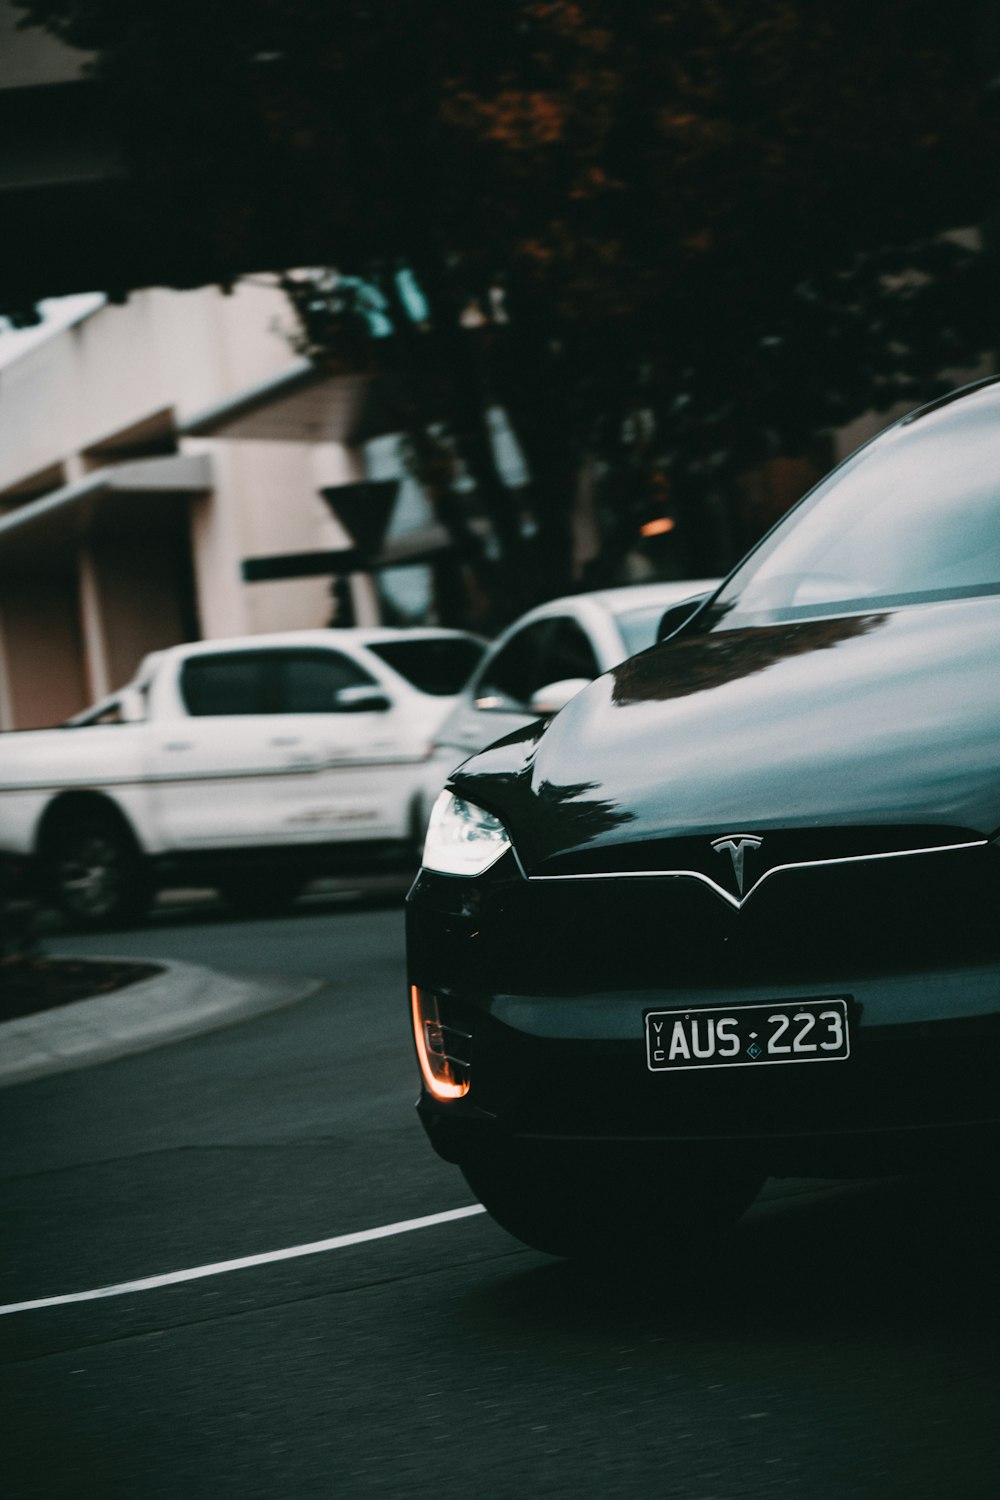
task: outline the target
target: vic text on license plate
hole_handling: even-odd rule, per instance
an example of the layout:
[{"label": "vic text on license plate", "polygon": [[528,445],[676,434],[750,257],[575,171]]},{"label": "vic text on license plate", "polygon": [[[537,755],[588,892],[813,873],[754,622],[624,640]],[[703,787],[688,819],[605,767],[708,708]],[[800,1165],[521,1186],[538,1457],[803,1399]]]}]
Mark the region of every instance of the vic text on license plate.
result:
[{"label": "vic text on license plate", "polygon": [[653,1071],[846,1060],[851,1055],[847,998],[836,997],[733,1007],[700,1007],[687,1010],[650,1011],[645,1015],[645,1034],[648,1068]]}]

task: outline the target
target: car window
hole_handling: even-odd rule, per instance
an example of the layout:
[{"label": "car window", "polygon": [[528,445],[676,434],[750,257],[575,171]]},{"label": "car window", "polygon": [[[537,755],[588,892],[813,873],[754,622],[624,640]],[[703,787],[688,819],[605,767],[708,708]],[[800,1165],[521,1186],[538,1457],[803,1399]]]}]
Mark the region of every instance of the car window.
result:
[{"label": "car window", "polygon": [[450,696],[460,692],[482,658],[486,645],[471,638],[426,638],[369,644],[367,648],[420,691],[435,696]]},{"label": "car window", "polygon": [[477,686],[476,706],[484,710],[522,707],[526,705],[533,690],[532,683],[540,684],[538,676],[542,646],[548,631],[549,621],[537,621],[515,632],[487,665]]},{"label": "car window", "polygon": [[272,651],[225,653],[195,657],[184,663],[181,675],[181,694],[188,712],[194,716],[225,716],[259,714],[337,712],[336,692],[345,687],[377,685],[374,678],[350,657],[332,650],[282,649]]},{"label": "car window", "polygon": [[335,695],[343,688],[361,686],[378,686],[374,677],[352,659],[338,652],[324,650],[283,651],[274,654],[277,675],[276,690],[276,711],[292,713],[318,713],[339,711]]},{"label": "car window", "polygon": [[527,709],[534,694],[541,688],[554,682],[573,677],[594,678],[599,669],[595,653],[585,633],[571,617],[562,616],[533,622],[514,634],[484,671],[476,691],[476,706],[485,709]]},{"label": "car window", "polygon": [[883,435],[842,465],[805,500],[735,574],[712,607],[717,629],[797,619],[844,609],[861,609],[1000,591],[1000,423],[993,388],[953,406],[924,413]]},{"label": "car window", "polygon": [[592,679],[598,675],[600,670],[595,652],[587,635],[576,621],[569,617],[559,617],[551,621],[551,632],[542,649],[540,669],[543,677],[532,691],[554,682],[572,678],[583,678]]},{"label": "car window", "polygon": [[222,716],[259,714],[269,711],[266,705],[267,685],[266,658],[260,653],[240,652],[196,657],[184,661],[180,678],[180,691],[186,710],[193,716]]}]

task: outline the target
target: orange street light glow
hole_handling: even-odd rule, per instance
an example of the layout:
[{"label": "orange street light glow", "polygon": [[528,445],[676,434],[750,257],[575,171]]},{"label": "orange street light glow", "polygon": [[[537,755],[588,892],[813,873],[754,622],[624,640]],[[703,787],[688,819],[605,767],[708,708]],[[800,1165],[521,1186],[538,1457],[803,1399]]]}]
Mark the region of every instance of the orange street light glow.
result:
[{"label": "orange street light glow", "polygon": [[650,521],[642,525],[640,529],[640,534],[644,539],[666,534],[675,529],[676,523],[674,517],[664,516]]}]

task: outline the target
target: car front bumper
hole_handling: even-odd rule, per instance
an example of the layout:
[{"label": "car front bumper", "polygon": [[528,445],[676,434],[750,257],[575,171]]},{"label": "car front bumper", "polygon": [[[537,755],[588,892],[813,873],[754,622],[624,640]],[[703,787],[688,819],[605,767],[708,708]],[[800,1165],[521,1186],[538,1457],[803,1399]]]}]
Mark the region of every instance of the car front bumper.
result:
[{"label": "car front bumper", "polygon": [[[647,1142],[738,1152],[772,1174],[833,1175],[889,1171],[995,1148],[1000,1142],[1000,952],[992,952],[991,925],[968,907],[921,930],[921,913],[899,911],[838,939],[830,904],[821,903],[822,935],[802,917],[781,943],[784,912],[759,905],[752,928],[699,890],[678,893],[656,881],[596,881],[585,888],[526,880],[510,858],[483,877],[467,880],[421,872],[407,901],[409,978],[420,994],[431,996],[466,1057],[469,1092],[443,1101],[424,1088],[417,1109],[437,1151],[459,1163],[497,1140],[619,1143],[626,1150]],[[847,997],[852,1021],[852,1055],[844,1061],[651,1073],[646,1058],[643,1017],[647,1011],[758,1004],[835,996]],[[838,918],[851,916],[842,891]]]}]

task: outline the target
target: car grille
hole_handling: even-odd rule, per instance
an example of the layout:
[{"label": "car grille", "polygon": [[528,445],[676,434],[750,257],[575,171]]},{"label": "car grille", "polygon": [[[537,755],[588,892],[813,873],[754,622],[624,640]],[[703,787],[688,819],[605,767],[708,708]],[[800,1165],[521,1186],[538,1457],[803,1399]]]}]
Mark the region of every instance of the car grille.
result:
[{"label": "car grille", "polygon": [[[807,983],[991,962],[1000,952],[1000,849],[981,842],[957,849],[943,847],[956,831],[946,830],[937,847],[928,844],[930,852],[892,858],[812,853],[810,859],[847,859],[853,862],[789,864],[758,884],[738,911],[696,875],[562,870],[556,879],[548,866],[493,893],[488,930],[496,979],[494,989],[511,992],[572,993],[602,989],[684,987],[688,989],[798,981]],[[660,869],[684,869],[682,841],[673,841],[674,858]],[[849,844],[813,837],[810,850],[846,849]],[[876,856],[913,849],[903,842],[894,850],[870,850]]]}]

